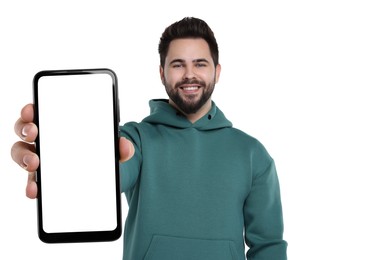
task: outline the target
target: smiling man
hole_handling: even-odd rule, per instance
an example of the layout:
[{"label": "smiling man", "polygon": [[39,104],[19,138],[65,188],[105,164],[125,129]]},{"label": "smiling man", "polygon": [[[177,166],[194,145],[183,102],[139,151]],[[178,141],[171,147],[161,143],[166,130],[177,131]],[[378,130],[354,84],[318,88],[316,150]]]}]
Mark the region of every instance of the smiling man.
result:
[{"label": "smiling man", "polygon": [[[287,243],[283,239],[283,219],[278,179],[273,159],[259,141],[234,127],[212,100],[212,93],[222,71],[218,59],[218,46],[212,31],[204,21],[196,18],[185,18],[166,28],[161,37],[159,46],[160,60],[160,76],[169,98],[150,100],[151,114],[140,122],[129,122],[121,127],[120,153],[121,157],[121,189],[125,194],[129,205],[124,234],[124,250],[123,259],[140,260],[226,260],[230,259],[273,260],[286,260]],[[27,105],[22,111],[22,116],[15,124],[15,131],[25,142],[17,142],[12,149],[13,159],[29,172],[35,172],[39,162],[32,145],[27,142],[34,142],[38,130],[32,122],[34,113],[32,105]],[[30,173],[26,191],[28,197],[35,198],[37,193],[34,174]],[[245,242],[249,249],[245,253]]]},{"label": "smiling man", "polygon": [[161,64],[160,71],[161,78],[169,98],[169,103],[187,116],[190,121],[194,122],[211,109],[211,97],[214,87],[218,80],[220,72],[220,64],[214,64],[207,42],[201,38],[187,38],[185,39],[176,39],[171,42],[170,47],[165,62]]}]

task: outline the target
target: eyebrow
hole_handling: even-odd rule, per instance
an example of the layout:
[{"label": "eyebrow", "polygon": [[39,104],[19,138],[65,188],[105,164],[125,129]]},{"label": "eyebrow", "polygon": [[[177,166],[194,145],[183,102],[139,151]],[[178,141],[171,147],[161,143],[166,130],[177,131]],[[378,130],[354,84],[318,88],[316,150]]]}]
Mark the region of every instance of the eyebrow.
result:
[{"label": "eyebrow", "polygon": [[[206,59],[204,58],[200,58],[198,59],[192,60],[192,63],[196,63],[203,62],[209,63],[210,62]],[[185,60],[183,59],[175,59],[173,60],[169,63],[170,65],[174,63],[185,63]]]}]

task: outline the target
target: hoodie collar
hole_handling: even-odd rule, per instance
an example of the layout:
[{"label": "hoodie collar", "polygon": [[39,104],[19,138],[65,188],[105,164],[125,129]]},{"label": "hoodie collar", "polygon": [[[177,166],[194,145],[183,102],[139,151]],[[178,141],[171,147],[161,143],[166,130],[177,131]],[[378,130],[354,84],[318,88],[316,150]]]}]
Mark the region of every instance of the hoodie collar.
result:
[{"label": "hoodie collar", "polygon": [[199,130],[213,130],[221,128],[232,127],[232,123],[226,118],[221,110],[212,101],[212,106],[209,112],[197,121],[193,123],[189,120],[177,110],[169,104],[167,99],[154,99],[149,101],[150,111],[150,115],[142,121],[153,124],[160,124],[172,127],[179,128],[195,128]]}]

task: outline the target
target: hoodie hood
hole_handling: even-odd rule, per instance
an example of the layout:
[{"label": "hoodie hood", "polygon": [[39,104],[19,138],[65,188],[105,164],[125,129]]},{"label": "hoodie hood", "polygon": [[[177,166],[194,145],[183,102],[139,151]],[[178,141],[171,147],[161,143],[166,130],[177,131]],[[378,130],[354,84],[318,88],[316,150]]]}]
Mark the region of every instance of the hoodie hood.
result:
[{"label": "hoodie hood", "polygon": [[232,123],[227,119],[221,110],[212,101],[212,106],[209,112],[197,121],[193,123],[173,107],[169,104],[167,99],[154,99],[149,101],[150,111],[150,115],[141,121],[152,124],[160,124],[172,127],[179,128],[195,128],[199,130],[214,130],[216,129],[232,127]]}]

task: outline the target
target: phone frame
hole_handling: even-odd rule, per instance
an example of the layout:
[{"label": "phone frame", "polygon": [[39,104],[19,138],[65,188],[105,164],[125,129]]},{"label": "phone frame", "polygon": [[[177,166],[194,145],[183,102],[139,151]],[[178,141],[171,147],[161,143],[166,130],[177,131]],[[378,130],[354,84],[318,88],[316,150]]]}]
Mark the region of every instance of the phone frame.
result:
[{"label": "phone frame", "polygon": [[[118,94],[117,77],[113,70],[105,68],[101,68],[97,69],[78,69],[56,70],[46,70],[38,72],[33,79],[33,92],[34,108],[35,112],[34,117],[34,122],[39,130],[39,79],[47,76],[51,77],[73,75],[104,74],[110,75],[112,79],[113,107],[113,118],[115,155],[115,184],[116,214],[116,228],[112,230],[81,231],[79,232],[62,232],[48,233],[44,230],[43,225],[42,199],[41,186],[41,167],[39,166],[36,172],[36,180],[38,188],[37,200],[38,230],[38,235],[41,241],[48,243],[67,243],[90,242],[95,242],[112,241],[116,240],[121,236],[122,232],[121,194],[120,189],[119,158],[119,124],[120,118]],[[39,132],[35,142],[37,155],[40,156],[40,136]]]}]

